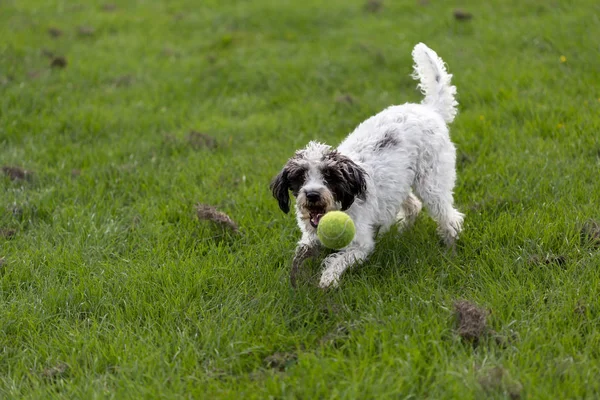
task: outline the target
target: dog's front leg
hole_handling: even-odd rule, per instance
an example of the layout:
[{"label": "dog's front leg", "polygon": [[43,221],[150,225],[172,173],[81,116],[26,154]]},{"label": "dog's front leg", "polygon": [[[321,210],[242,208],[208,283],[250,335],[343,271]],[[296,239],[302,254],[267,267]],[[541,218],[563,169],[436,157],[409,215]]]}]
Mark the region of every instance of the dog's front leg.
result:
[{"label": "dog's front leg", "polygon": [[297,277],[298,272],[305,260],[315,257],[319,254],[320,246],[319,242],[315,239],[304,235],[298,244],[295,253],[292,263],[290,274],[290,280],[292,287],[296,287]]},{"label": "dog's front leg", "polygon": [[374,249],[374,241],[370,232],[361,237],[357,237],[349,246],[336,253],[329,255],[323,262],[323,270],[319,285],[323,289],[333,286],[337,288],[341,276],[348,268],[357,263],[364,262]]}]

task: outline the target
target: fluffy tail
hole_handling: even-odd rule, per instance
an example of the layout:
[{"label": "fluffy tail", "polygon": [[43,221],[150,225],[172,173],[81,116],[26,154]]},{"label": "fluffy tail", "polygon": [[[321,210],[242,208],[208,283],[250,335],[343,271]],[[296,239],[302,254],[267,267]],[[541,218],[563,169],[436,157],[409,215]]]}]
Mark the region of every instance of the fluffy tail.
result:
[{"label": "fluffy tail", "polygon": [[456,87],[451,84],[452,75],[448,73],[442,59],[431,49],[421,42],[413,48],[412,56],[415,63],[414,67],[413,78],[420,80],[419,88],[425,97],[422,103],[430,106],[436,110],[448,124],[453,121],[457,112],[457,108],[458,103],[455,99],[456,91]]}]

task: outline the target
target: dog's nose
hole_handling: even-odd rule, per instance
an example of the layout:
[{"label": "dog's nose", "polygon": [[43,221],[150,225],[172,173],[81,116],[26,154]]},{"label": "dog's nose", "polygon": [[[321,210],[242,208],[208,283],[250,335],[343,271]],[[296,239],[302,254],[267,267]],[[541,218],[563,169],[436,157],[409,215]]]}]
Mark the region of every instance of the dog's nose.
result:
[{"label": "dog's nose", "polygon": [[320,193],[317,191],[309,191],[306,193],[306,197],[309,202],[318,202],[320,199]]}]

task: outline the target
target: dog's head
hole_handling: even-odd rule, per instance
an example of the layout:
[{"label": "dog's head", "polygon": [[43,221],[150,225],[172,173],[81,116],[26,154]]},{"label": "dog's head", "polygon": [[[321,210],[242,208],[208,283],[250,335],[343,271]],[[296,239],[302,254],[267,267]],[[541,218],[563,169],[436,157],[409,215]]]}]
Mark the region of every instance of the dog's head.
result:
[{"label": "dog's head", "polygon": [[300,218],[309,226],[316,228],[322,216],[326,213],[333,210],[346,210],[352,205],[356,198],[364,199],[366,191],[366,172],[349,158],[341,154],[329,146],[315,142],[310,142],[306,148],[297,152],[286,164],[281,171],[272,181],[271,188],[273,195],[279,202],[279,206],[283,212],[288,213],[290,209],[290,200],[289,191],[296,199],[296,207]]}]

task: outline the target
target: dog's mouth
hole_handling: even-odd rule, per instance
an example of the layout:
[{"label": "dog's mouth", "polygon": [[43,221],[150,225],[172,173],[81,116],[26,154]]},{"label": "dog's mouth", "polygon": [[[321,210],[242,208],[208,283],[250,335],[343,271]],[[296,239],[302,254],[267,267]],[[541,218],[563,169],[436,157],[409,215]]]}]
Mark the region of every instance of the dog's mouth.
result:
[{"label": "dog's mouth", "polygon": [[309,219],[310,223],[313,228],[317,228],[320,220],[323,217],[324,213],[322,212],[309,212]]}]

